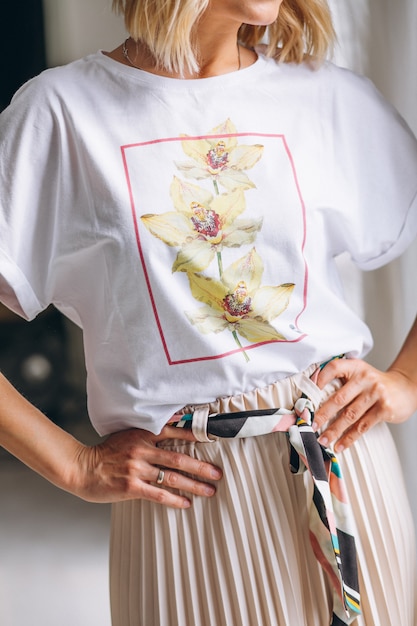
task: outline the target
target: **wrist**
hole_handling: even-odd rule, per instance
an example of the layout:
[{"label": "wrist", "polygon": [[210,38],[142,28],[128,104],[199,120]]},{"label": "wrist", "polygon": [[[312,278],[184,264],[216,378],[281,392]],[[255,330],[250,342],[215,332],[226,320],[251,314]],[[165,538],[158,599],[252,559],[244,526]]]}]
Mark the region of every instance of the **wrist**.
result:
[{"label": "wrist", "polygon": [[65,447],[61,449],[61,455],[62,462],[55,468],[56,474],[56,479],[50,478],[57,486],[71,494],[78,497],[82,497],[85,489],[86,477],[85,465],[83,461],[87,448],[85,444],[71,437],[71,439],[65,442]]},{"label": "wrist", "polygon": [[[401,378],[402,382],[406,381],[406,387],[404,388],[407,392],[407,403],[409,407],[410,413],[414,413],[417,409],[417,378],[413,372],[409,373],[408,369],[404,369],[394,363],[393,365],[388,368],[387,373],[392,375],[393,374]],[[404,396],[404,403],[406,400]]]},{"label": "wrist", "polygon": [[388,373],[395,373],[401,376],[406,379],[415,390],[417,395],[417,370],[415,371],[411,370],[411,371],[407,368],[402,368],[399,364],[393,363],[387,370]]}]

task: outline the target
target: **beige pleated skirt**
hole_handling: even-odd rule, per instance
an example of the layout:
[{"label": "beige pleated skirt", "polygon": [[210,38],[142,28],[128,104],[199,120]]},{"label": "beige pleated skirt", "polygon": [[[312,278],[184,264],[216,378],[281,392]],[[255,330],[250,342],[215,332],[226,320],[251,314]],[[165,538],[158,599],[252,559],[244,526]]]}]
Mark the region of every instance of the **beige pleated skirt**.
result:
[{"label": "beige pleated skirt", "polygon": [[[224,475],[213,498],[194,498],[191,510],[176,510],[145,501],[131,501],[113,505],[110,563],[112,626],[329,626],[332,612],[332,594],[330,586],[311,550],[308,529],[308,509],[311,498],[311,479],[308,474],[294,475],[290,472],[288,441],[285,432],[243,439],[221,439],[211,443],[172,441],[163,444],[164,448],[180,451],[222,467]],[[363,615],[354,622],[355,626],[417,626],[417,607],[414,530],[398,455],[387,426],[381,423],[365,435],[352,447],[339,456],[355,520]],[[223,399],[211,406],[211,411],[222,412],[271,407],[291,408],[303,390],[317,405],[335,389],[330,385],[321,392],[309,378],[307,372],[245,395]]]}]

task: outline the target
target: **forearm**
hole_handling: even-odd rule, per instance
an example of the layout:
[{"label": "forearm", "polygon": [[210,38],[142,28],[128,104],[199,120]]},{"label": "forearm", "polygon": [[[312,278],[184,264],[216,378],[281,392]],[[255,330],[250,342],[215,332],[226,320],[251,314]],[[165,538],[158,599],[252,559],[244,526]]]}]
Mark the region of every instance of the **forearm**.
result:
[{"label": "forearm", "polygon": [[[95,446],[85,446],[52,422],[19,394],[5,378],[0,375],[0,444],[31,468],[57,486],[88,501],[99,502],[111,502],[129,499],[145,498],[169,506],[187,508],[191,505],[189,499],[176,491],[182,491],[201,496],[211,496],[216,491],[210,481],[221,479],[222,471],[210,464],[193,458],[187,454],[157,448],[157,442],[168,438],[194,442],[194,437],[191,431],[166,426],[159,436],[135,428],[110,435],[105,441]],[[153,485],[159,475],[159,467],[164,467],[164,484],[170,491]]]},{"label": "forearm", "polygon": [[24,398],[16,390],[4,377],[0,374],[0,445],[38,473],[62,489],[75,493],[77,489],[77,475],[75,469],[77,465],[77,458],[84,446],[50,420]]},{"label": "forearm", "polygon": [[388,369],[390,371],[398,371],[405,375],[409,380],[417,386],[417,317],[398,355]]}]

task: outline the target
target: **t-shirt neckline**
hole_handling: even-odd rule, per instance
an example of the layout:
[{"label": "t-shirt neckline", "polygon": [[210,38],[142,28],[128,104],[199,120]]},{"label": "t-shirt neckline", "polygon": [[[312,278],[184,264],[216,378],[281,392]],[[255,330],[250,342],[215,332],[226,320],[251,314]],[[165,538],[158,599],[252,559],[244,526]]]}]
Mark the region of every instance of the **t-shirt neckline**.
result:
[{"label": "t-shirt neckline", "polygon": [[184,79],[162,76],[155,74],[126,65],[106,55],[103,50],[100,50],[93,55],[98,61],[101,64],[120,74],[123,74],[138,82],[150,85],[154,88],[166,89],[164,88],[191,90],[210,87],[215,88],[219,86],[229,85],[232,83],[240,83],[243,79],[245,82],[252,79],[260,73],[266,66],[269,60],[262,54],[257,51],[258,57],[255,62],[247,67],[220,75],[210,77],[194,79]]}]

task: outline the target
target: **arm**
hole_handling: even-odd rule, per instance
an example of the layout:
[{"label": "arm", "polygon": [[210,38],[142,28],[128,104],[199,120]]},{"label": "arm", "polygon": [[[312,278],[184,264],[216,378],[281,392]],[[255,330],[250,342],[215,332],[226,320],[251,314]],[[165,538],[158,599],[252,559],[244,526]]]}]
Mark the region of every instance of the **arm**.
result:
[{"label": "arm", "polygon": [[[106,502],[143,498],[178,508],[190,507],[190,499],[151,484],[156,480],[160,466],[166,467],[164,485],[200,496],[209,496],[215,493],[214,487],[204,481],[218,480],[221,476],[220,469],[186,455],[157,448],[156,444],[164,439],[171,438],[195,441],[191,432],[166,426],[158,436],[140,429],[132,429],[113,434],[106,441],[95,446],[85,446],[52,422],[18,393],[6,379],[0,375],[0,444],[32,469],[60,488],[89,501]],[[197,479],[185,476],[182,472],[194,475]]]},{"label": "arm", "polygon": [[335,451],[339,451],[349,446],[365,432],[380,421],[399,423],[408,419],[417,409],[417,317],[398,355],[386,372],[381,372],[360,359],[343,359],[330,362],[319,375],[318,384],[322,388],[334,378],[340,379],[343,384],[340,390],[336,391],[317,411],[315,419],[315,428],[320,430],[330,419],[330,423],[323,431],[319,440],[323,445],[336,441]]}]

